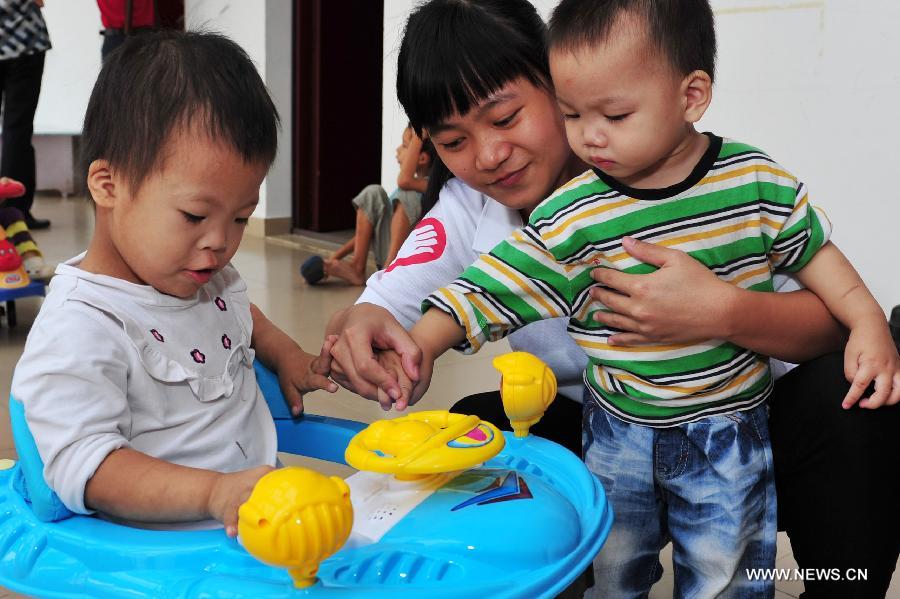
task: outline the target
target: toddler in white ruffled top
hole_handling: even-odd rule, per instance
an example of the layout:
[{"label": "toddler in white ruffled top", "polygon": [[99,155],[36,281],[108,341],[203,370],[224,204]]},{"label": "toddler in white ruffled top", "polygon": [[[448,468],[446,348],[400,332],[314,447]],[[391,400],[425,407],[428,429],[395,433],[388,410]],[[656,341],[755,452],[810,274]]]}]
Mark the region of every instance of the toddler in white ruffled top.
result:
[{"label": "toddler in white ruffled top", "polygon": [[229,535],[236,534],[237,511],[258,479],[276,464],[276,437],[271,415],[258,387],[252,365],[254,358],[275,369],[295,415],[302,409],[301,394],[316,389],[337,390],[328,377],[328,343],[318,357],[305,352],[250,303],[245,284],[231,262],[258,199],[260,187],[276,153],[278,115],[265,87],[246,54],[233,42],[217,34],[166,32],[149,35],[122,46],[103,66],[86,111],[82,142],[88,188],[96,207],[96,226],[87,251],[59,266],[15,372],[11,392],[24,404],[26,419],[45,465],[44,478],[70,510],[84,514],[97,511],[117,519],[142,522],[180,522],[213,518],[223,522]]}]

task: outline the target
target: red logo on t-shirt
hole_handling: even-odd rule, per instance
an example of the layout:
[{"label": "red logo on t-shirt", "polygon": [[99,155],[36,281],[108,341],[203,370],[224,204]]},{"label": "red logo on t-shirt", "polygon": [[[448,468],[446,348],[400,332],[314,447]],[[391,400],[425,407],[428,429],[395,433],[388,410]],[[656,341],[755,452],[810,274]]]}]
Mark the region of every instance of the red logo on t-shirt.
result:
[{"label": "red logo on t-shirt", "polygon": [[413,230],[401,249],[396,259],[384,271],[388,272],[397,267],[429,262],[439,258],[446,247],[446,234],[442,223],[437,219],[429,217],[421,220]]}]

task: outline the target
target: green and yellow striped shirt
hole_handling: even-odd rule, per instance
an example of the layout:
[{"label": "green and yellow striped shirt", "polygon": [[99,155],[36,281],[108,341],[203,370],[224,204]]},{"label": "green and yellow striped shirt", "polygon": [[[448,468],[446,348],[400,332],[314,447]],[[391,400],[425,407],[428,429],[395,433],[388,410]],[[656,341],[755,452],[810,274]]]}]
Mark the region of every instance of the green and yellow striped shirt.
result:
[{"label": "green and yellow striped shirt", "polygon": [[474,353],[485,341],[498,339],[531,322],[568,315],[570,333],[590,358],[584,379],[598,403],[625,421],[659,427],[673,426],[709,415],[752,408],[766,399],[772,387],[767,358],[719,339],[689,344],[611,346],[607,339],[618,331],[592,319],[594,312],[606,309],[589,296],[592,268],[607,267],[630,273],[651,273],[656,267],[636,261],[622,249],[624,235],[687,252],[722,279],[740,287],[758,291],[773,291],[772,272],[800,270],[827,241],[831,224],[808,201],[806,187],[764,153],[745,144],[712,136],[709,148],[688,179],[669,188],[654,190],[630,189],[599,171],[588,171],[564,185],[535,209],[527,225],[465,270],[457,280],[426,298],[422,308],[436,307],[451,314],[466,330],[467,340],[458,349]]}]

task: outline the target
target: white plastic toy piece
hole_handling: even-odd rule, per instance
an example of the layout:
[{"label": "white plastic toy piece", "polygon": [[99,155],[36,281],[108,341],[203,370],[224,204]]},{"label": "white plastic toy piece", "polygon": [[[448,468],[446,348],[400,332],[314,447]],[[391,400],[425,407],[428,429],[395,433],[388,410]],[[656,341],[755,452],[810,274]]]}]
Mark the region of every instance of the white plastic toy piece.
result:
[{"label": "white plastic toy piece", "polygon": [[437,474],[414,480],[402,480],[377,473],[360,471],[344,480],[350,488],[350,495],[354,518],[351,535],[347,542],[347,547],[359,547],[377,542],[410,512],[461,472],[456,472]]}]

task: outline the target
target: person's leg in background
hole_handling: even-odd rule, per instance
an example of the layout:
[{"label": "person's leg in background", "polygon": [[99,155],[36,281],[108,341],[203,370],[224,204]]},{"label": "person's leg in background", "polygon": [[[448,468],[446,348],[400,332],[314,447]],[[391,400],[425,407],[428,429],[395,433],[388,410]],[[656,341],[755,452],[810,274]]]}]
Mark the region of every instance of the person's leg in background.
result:
[{"label": "person's leg in background", "polygon": [[390,265],[396,257],[402,245],[410,233],[413,227],[421,219],[422,205],[422,194],[408,190],[398,190],[396,196],[392,201],[393,211],[390,227],[390,243],[384,264],[386,266]]},{"label": "person's leg in background", "polygon": [[378,268],[382,267],[388,251],[390,235],[390,202],[384,189],[379,185],[372,184],[366,187],[351,201],[356,209],[356,225],[353,242],[352,257],[350,261],[344,261],[339,254],[343,250],[349,254],[349,242],[324,262],[325,274],[343,279],[354,285],[364,285],[366,278],[366,267],[370,246],[373,250]]},{"label": "person's leg in background", "polygon": [[870,410],[856,408],[842,410],[841,402],[849,387],[844,375],[842,353],[833,353],[803,364],[777,381],[771,401],[769,425],[773,448],[779,509],[779,527],[789,534],[795,559],[800,567],[835,571],[844,578],[849,570],[865,569],[866,581],[804,580],[806,598],[884,598],[900,551],[900,454],[897,447],[900,436],[900,405]]},{"label": "person's leg in background", "polygon": [[104,62],[111,53],[127,41],[131,37],[142,36],[155,30],[154,27],[142,27],[132,28],[131,33],[127,36],[122,29],[114,29],[101,32],[103,39],[101,50],[101,57]]},{"label": "person's leg in background", "polygon": [[2,141],[2,160],[0,160],[0,175],[21,181],[26,189],[24,196],[7,200],[7,205],[17,208],[25,215],[25,222],[30,229],[43,229],[50,226],[50,221],[45,219],[35,219],[31,212],[34,196],[36,180],[34,148],[32,144],[33,122],[40,92],[45,56],[43,51],[2,62],[3,106]]}]

